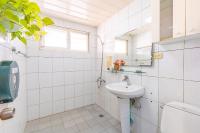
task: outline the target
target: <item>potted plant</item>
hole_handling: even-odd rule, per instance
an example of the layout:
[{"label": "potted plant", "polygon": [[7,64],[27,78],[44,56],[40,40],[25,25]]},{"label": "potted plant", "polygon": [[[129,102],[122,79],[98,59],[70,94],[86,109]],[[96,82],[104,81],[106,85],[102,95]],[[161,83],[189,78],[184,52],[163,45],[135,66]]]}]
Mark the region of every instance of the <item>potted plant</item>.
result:
[{"label": "potted plant", "polygon": [[33,36],[35,40],[40,40],[41,36],[45,34],[45,33],[42,29],[43,27],[48,26],[54,24],[54,23],[50,18],[46,17],[41,17],[40,14],[40,9],[37,3],[29,1],[30,0],[0,0],[0,34],[5,37],[5,35],[6,37],[9,33],[11,37],[11,40],[13,40],[17,38],[22,42],[25,44],[27,44],[26,37],[30,36],[29,37]]}]

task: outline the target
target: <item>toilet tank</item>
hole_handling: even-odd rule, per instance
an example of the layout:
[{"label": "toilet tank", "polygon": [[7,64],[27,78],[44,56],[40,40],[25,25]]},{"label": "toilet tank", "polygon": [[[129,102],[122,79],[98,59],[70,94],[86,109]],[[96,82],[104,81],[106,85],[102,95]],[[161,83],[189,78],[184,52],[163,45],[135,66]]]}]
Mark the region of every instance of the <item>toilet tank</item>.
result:
[{"label": "toilet tank", "polygon": [[200,133],[200,108],[195,107],[191,105],[186,104],[177,102],[173,102],[164,106],[164,107],[161,119],[161,133]]}]

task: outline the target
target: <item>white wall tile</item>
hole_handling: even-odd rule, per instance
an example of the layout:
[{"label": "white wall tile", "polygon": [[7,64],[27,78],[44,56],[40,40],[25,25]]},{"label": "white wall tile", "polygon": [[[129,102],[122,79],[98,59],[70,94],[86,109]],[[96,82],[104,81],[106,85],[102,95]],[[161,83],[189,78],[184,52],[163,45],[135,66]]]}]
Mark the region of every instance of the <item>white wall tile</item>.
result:
[{"label": "white wall tile", "polygon": [[79,96],[81,97],[76,97],[75,100],[75,108],[78,108],[84,106],[84,96]]},{"label": "white wall tile", "polygon": [[83,84],[76,84],[75,87],[75,95],[76,97],[81,96],[84,94],[84,88]]},{"label": "white wall tile", "polygon": [[174,101],[178,101],[183,102],[183,80],[168,79],[164,78],[159,78],[159,102],[167,104],[165,103],[168,103]]},{"label": "white wall tile", "polygon": [[73,98],[71,99],[66,99],[65,102],[65,111],[73,109],[74,107],[75,102]]},{"label": "white wall tile", "polygon": [[70,85],[74,84],[75,80],[75,72],[65,72],[65,84]]},{"label": "white wall tile", "polygon": [[54,114],[64,112],[65,108],[64,100],[60,100],[58,101],[54,101],[53,106],[53,112]]},{"label": "white wall tile", "polygon": [[53,58],[53,72],[63,72],[64,70],[64,59],[62,58]]},{"label": "white wall tile", "polygon": [[150,100],[148,99],[142,98],[141,101],[141,105],[142,107],[139,114],[140,114],[140,117],[146,120],[152,124],[154,125],[158,125],[158,103]]},{"label": "white wall tile", "polygon": [[52,102],[53,99],[52,88],[41,88],[40,91],[40,103],[51,102]]},{"label": "white wall tile", "polygon": [[159,60],[159,77],[163,77],[179,79],[183,79],[183,51],[181,50],[176,50],[178,51],[173,51],[163,52],[163,59]]},{"label": "white wall tile", "polygon": [[52,72],[52,58],[47,58],[39,57],[39,72]]},{"label": "white wall tile", "polygon": [[53,86],[52,85],[52,73],[39,73],[39,84],[40,88],[49,87]]},{"label": "white wall tile", "polygon": [[35,105],[39,104],[39,89],[34,89],[36,90],[28,90],[27,98],[28,102],[29,107],[31,105]]},{"label": "white wall tile", "polygon": [[142,71],[146,73],[143,73],[142,75],[155,76],[157,77],[158,75],[158,60],[154,60],[151,67],[142,67]]},{"label": "white wall tile", "polygon": [[175,43],[171,43],[167,44],[159,45],[159,51],[169,51],[176,50],[180,50],[184,49],[184,42],[179,42]]},{"label": "white wall tile", "polygon": [[71,98],[73,98],[75,95],[75,89],[74,85],[68,85],[66,86],[65,87],[65,97],[66,99]]},{"label": "white wall tile", "polygon": [[52,106],[53,108],[52,102],[46,102],[48,103],[44,103],[40,104],[40,117],[44,117],[52,114]]},{"label": "white wall tile", "polygon": [[29,106],[28,109],[28,121],[35,120],[33,119],[38,119],[39,117],[39,105],[32,105],[34,106]]},{"label": "white wall tile", "polygon": [[199,43],[200,45],[200,39],[194,39],[192,40],[187,40],[185,44],[185,48],[199,48],[200,47]]},{"label": "white wall tile", "polygon": [[54,101],[61,100],[65,98],[65,86],[55,86],[57,87],[53,87],[53,99]]},{"label": "white wall tile", "polygon": [[198,61],[200,57],[200,48],[195,48],[197,49],[186,49],[184,52],[184,79],[187,80],[200,81],[200,62]]},{"label": "white wall tile", "polygon": [[53,73],[53,86],[55,86],[64,85],[65,83],[65,77],[63,76],[65,76],[64,72],[57,72]]},{"label": "white wall tile", "polygon": [[35,73],[39,71],[38,67],[39,67],[38,61],[38,57],[33,57],[26,59],[27,65],[27,73]]},{"label": "white wall tile", "polygon": [[64,70],[67,71],[74,71],[76,69],[75,66],[75,60],[72,58],[65,58],[64,61]]},{"label": "white wall tile", "polygon": [[84,103],[85,107],[87,105],[93,104],[93,99],[92,94],[88,94],[84,95]]},{"label": "white wall tile", "polygon": [[142,79],[142,85],[145,89],[145,93],[144,97],[148,98],[155,101],[158,101],[158,78],[156,77],[151,77],[143,76]]},{"label": "white wall tile", "polygon": [[200,92],[200,82],[185,81],[184,84],[184,102],[190,104],[200,107],[200,102],[199,104],[200,98],[199,96]]},{"label": "white wall tile", "polygon": [[32,89],[38,89],[39,87],[39,77],[38,73],[34,73],[30,74],[27,74],[27,80],[26,78],[27,82],[27,89],[31,90]]},{"label": "white wall tile", "polygon": [[142,85],[141,84],[141,78],[142,78],[140,74],[136,75],[138,74],[131,74],[129,75],[130,81],[134,84]]}]

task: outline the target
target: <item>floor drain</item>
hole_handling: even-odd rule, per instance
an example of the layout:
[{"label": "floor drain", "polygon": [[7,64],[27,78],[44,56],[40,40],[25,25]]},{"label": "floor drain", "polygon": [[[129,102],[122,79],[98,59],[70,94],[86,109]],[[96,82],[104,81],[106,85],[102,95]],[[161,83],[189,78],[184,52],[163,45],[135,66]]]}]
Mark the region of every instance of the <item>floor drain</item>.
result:
[{"label": "floor drain", "polygon": [[102,114],[100,114],[99,117],[104,117],[104,115]]}]

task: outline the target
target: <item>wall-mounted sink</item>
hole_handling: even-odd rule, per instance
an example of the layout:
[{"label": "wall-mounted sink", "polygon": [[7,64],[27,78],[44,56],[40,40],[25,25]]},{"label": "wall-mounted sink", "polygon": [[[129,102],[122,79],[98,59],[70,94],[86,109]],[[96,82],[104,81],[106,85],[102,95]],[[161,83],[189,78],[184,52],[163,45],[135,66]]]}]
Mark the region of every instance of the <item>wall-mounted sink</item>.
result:
[{"label": "wall-mounted sink", "polygon": [[127,83],[125,82],[120,82],[118,83],[113,83],[106,85],[106,88],[112,93],[118,97],[123,98],[133,98],[140,97],[144,95],[144,88],[141,86],[133,84],[131,85],[127,85]]},{"label": "wall-mounted sink", "polygon": [[[144,95],[144,87],[137,85],[134,84],[128,85],[128,82],[121,82],[117,83],[111,83],[107,85],[106,86],[106,87],[110,92],[118,97],[118,99],[120,107],[120,115],[121,123],[122,133],[130,133],[130,98],[136,98],[140,97]],[[128,80],[127,78],[126,80]]]}]

